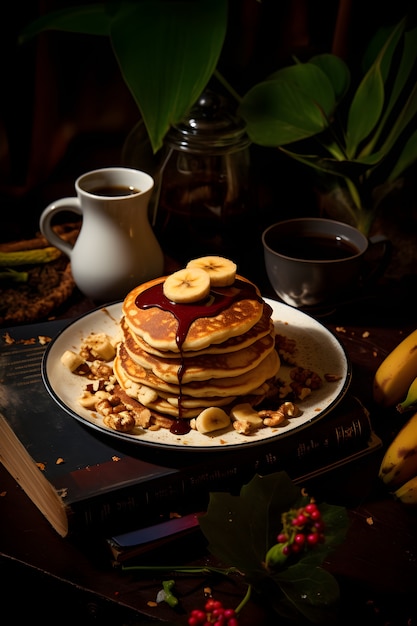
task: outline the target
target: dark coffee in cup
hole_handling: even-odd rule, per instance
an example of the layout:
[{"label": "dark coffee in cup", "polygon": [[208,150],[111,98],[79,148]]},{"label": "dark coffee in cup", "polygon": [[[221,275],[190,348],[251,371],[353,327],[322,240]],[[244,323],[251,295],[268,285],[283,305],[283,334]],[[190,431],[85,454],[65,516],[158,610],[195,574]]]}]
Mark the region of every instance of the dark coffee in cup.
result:
[{"label": "dark coffee in cup", "polygon": [[[362,284],[371,278],[370,272],[365,277],[364,266],[364,258],[371,241],[357,229],[345,223],[322,218],[296,218],[273,224],[264,231],[262,237],[266,270],[270,282],[276,294],[286,303],[296,307],[308,307],[343,301]],[[384,239],[381,260],[377,265],[382,269],[389,250],[388,242]],[[378,276],[375,271],[372,276]]]},{"label": "dark coffee in cup", "polygon": [[115,197],[128,196],[140,193],[140,191],[132,186],[116,185],[107,185],[105,186],[99,186],[88,190],[91,194],[104,197]]},{"label": "dark coffee in cup", "polygon": [[270,236],[268,240],[268,245],[279,254],[292,258],[307,260],[321,260],[326,261],[346,259],[360,254],[361,250],[350,241],[338,236],[324,235],[317,233],[306,233],[299,236],[293,236],[290,240],[288,237]]}]

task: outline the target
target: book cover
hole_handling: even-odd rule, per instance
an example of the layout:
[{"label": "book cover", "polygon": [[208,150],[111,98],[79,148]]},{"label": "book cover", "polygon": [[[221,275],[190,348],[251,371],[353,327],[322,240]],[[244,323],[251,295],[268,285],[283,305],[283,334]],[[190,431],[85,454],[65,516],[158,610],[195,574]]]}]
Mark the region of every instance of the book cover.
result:
[{"label": "book cover", "polygon": [[297,434],[257,446],[223,454],[179,454],[124,442],[86,427],[57,406],[44,387],[41,376],[41,362],[47,343],[67,323],[57,321],[3,330],[0,346],[0,460],[60,535],[65,536],[72,532],[95,531],[99,528],[104,533],[118,533],[150,525],[174,509],[182,513],[204,509],[210,491],[238,489],[256,473],[262,474],[285,469],[292,478],[324,470],[351,457],[374,449],[376,444],[367,412],[354,397],[347,396],[329,416]]}]

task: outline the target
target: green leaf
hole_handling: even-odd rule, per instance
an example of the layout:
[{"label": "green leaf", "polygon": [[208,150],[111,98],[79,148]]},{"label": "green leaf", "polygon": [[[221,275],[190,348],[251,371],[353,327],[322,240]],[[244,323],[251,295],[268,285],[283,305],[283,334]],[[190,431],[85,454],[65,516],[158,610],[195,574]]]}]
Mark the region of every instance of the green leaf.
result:
[{"label": "green leaf", "polygon": [[384,85],[379,66],[373,65],[360,84],[354,96],[349,110],[346,134],[346,150],[349,158],[354,157],[361,142],[366,138],[376,125],[382,113],[384,101]]},{"label": "green leaf", "polygon": [[334,54],[321,54],[311,58],[309,62],[317,66],[324,72],[331,82],[337,101],[340,102],[347,92],[350,84],[351,78],[349,69],[345,62]]},{"label": "green leaf", "polygon": [[[375,60],[368,70],[358,87],[353,97],[348,114],[346,134],[346,147],[347,155],[350,159],[356,155],[361,143],[367,138],[377,125],[381,118],[385,102],[385,81],[394,52],[404,27],[404,23],[402,20],[392,31],[390,35],[380,50]],[[374,147],[382,128],[381,124],[375,135],[371,140],[368,146],[364,148],[363,153],[368,155]]]},{"label": "green leaf", "polygon": [[260,145],[272,147],[284,145],[316,135],[328,127],[336,106],[336,96],[329,78],[320,68],[313,64],[307,63],[285,68],[274,74],[272,78],[253,87],[243,98],[238,111],[247,124],[247,132],[252,141]]},{"label": "green leaf", "polygon": [[162,145],[164,137],[170,126],[180,121],[202,93],[214,71],[221,52],[226,32],[227,18],[227,0],[202,0],[186,1],[150,0],[132,4],[123,11],[119,11],[111,25],[111,42],[123,76],[139,108],[155,153]]},{"label": "green leaf", "polygon": [[52,30],[64,31],[83,34],[100,35],[109,35],[112,12],[125,3],[119,4],[100,4],[86,5],[54,11],[44,15],[35,20],[24,28],[20,34],[19,43],[25,43],[34,37],[45,31]]},{"label": "green leaf", "polygon": [[222,562],[230,564],[254,578],[267,575],[262,563],[269,548],[274,542],[281,527],[281,514],[290,508],[300,496],[300,490],[290,479],[286,473],[281,472],[262,477],[257,475],[241,489],[240,496],[233,496],[223,492],[211,493],[207,514],[198,519],[200,526],[209,543],[209,550]]},{"label": "green leaf", "polygon": [[401,176],[405,171],[409,167],[416,161],[417,157],[417,130],[415,130],[409,138],[405,144],[398,159],[395,163],[388,177],[387,182],[393,182]]},{"label": "green leaf", "polygon": [[340,596],[340,591],[338,583],[330,573],[320,567],[312,568],[301,561],[298,564],[282,573],[275,575],[274,579],[280,590],[284,595],[290,604],[296,607],[299,612],[312,623],[324,623],[328,620],[335,624],[334,619],[337,614],[338,604]]}]

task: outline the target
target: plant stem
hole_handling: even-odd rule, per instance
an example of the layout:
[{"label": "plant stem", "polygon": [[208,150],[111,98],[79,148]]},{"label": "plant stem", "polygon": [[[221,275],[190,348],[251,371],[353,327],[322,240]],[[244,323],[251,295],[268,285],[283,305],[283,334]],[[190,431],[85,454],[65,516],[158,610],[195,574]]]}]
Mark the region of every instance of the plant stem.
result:
[{"label": "plant stem", "polygon": [[242,101],[242,98],[230,84],[220,72],[216,69],[213,74],[217,79],[223,87],[225,87],[232,97],[239,103]]},{"label": "plant stem", "polygon": [[238,569],[234,567],[224,568],[218,568],[209,566],[203,567],[175,566],[150,566],[147,565],[143,566],[122,566],[123,571],[165,571],[195,574],[207,574],[212,573],[221,574],[227,576],[236,573],[240,573]]},{"label": "plant stem", "polygon": [[247,588],[246,594],[242,600],[236,608],[235,611],[236,614],[239,614],[249,600],[251,596],[252,589],[252,585],[250,583]]}]

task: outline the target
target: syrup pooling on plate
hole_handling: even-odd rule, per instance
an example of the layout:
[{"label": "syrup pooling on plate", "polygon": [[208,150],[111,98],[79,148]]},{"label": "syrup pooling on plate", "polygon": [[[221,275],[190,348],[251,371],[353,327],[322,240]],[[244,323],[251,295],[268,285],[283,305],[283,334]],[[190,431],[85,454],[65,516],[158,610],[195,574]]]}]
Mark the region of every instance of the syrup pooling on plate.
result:
[{"label": "syrup pooling on plate", "polygon": [[179,419],[174,421],[171,431],[176,434],[186,434],[190,429],[188,422],[182,419],[181,402],[181,392],[182,374],[184,367],[183,345],[191,325],[196,320],[203,317],[215,317],[234,303],[244,299],[255,299],[262,303],[262,299],[257,293],[255,286],[237,278],[232,286],[221,288],[211,288],[209,296],[202,301],[190,304],[181,304],[172,302],[163,294],[163,283],[157,284],[144,291],[137,296],[135,303],[138,308],[146,309],[157,307],[172,314],[178,322],[176,337],[176,343],[178,347],[182,363],[178,373],[178,378],[180,393],[178,400],[179,414]]}]

